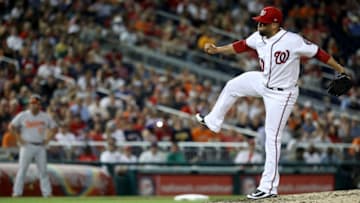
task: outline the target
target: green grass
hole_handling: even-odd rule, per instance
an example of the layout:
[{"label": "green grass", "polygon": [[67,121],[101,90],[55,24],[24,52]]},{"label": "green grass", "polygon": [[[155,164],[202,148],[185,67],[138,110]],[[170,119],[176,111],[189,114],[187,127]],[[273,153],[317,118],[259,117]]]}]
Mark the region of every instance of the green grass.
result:
[{"label": "green grass", "polygon": [[[121,196],[112,196],[108,197],[53,197],[49,198],[33,197],[8,198],[0,198],[0,203],[76,203],[74,202],[81,203],[138,203],[177,203],[182,202],[189,203],[193,202],[200,203],[207,202],[205,201],[174,201],[173,197],[159,197],[153,196],[145,197],[135,196],[137,197]],[[211,196],[209,201],[228,200],[233,200],[237,199],[240,200],[245,198],[242,196]]]}]

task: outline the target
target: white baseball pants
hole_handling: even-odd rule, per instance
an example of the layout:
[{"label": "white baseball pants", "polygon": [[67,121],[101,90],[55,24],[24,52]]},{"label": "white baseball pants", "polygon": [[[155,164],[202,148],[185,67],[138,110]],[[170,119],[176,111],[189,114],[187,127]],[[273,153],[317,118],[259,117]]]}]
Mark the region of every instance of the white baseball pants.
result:
[{"label": "white baseball pants", "polygon": [[266,154],[264,170],[259,184],[258,189],[269,194],[277,194],[279,179],[278,164],[280,156],[281,138],[284,127],[296,101],[299,93],[298,87],[287,88],[282,91],[270,89],[264,86],[264,77],[262,72],[254,71],[241,74],[227,82],[210,113],[205,118],[205,122],[209,129],[215,132],[219,132],[225,116],[228,111],[234,103],[239,97],[250,96],[262,97],[264,102],[266,112],[265,125],[265,132],[266,136],[265,145],[265,152]]},{"label": "white baseball pants", "polygon": [[15,181],[13,188],[13,196],[21,196],[23,193],[23,188],[27,170],[29,166],[34,158],[39,172],[40,185],[42,194],[45,198],[51,195],[51,187],[49,179],[47,172],[47,168],[46,163],[47,165],[46,154],[46,148],[43,146],[28,144],[20,147],[19,162],[19,169],[18,169]]}]

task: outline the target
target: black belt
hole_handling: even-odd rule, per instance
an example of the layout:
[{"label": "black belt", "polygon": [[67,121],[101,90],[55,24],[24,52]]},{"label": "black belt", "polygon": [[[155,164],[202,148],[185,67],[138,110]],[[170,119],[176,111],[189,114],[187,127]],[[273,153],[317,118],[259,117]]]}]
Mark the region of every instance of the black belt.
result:
[{"label": "black belt", "polygon": [[27,143],[32,145],[41,146],[45,144],[42,142],[39,143],[35,142],[27,142]]},{"label": "black belt", "polygon": [[[265,86],[269,89],[279,91],[284,91],[284,88],[281,88],[271,87]],[[297,84],[295,84],[294,87],[297,87]]]},{"label": "black belt", "polygon": [[269,87],[266,88],[273,90],[282,91],[285,89],[281,88]]}]

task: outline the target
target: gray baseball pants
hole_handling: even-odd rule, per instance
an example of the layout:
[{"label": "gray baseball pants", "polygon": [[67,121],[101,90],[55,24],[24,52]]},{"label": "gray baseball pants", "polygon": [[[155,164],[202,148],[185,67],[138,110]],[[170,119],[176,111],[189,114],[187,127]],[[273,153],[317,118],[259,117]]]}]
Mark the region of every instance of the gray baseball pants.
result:
[{"label": "gray baseball pants", "polygon": [[51,187],[47,171],[46,149],[45,146],[41,145],[26,144],[26,145],[20,147],[19,162],[19,169],[18,169],[13,188],[13,196],[21,196],[23,192],[24,182],[26,175],[27,169],[34,158],[39,172],[40,185],[42,194],[45,198],[46,197],[51,195]]}]

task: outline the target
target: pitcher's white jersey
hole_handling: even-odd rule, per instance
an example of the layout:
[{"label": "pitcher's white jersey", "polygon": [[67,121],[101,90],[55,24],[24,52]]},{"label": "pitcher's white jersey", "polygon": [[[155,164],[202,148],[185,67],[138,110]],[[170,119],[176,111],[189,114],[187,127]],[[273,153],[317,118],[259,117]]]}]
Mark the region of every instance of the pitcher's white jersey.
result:
[{"label": "pitcher's white jersey", "polygon": [[313,57],[317,52],[319,47],[316,45],[304,39],[304,38],[297,34],[282,29],[276,34],[268,39],[265,37],[260,35],[258,31],[249,36],[246,40],[246,44],[251,48],[256,50],[258,54],[260,65],[263,71],[264,77],[263,83],[267,87],[283,88],[285,89],[295,86],[299,77],[300,57],[304,56],[307,57]]},{"label": "pitcher's white jersey", "polygon": [[20,129],[20,134],[23,139],[27,142],[40,143],[44,141],[45,137],[45,133],[47,128],[54,128],[56,127],[56,123],[54,121],[49,115],[44,112],[40,111],[37,115],[33,115],[31,111],[27,110],[20,113],[11,121],[11,125],[12,125]]}]

